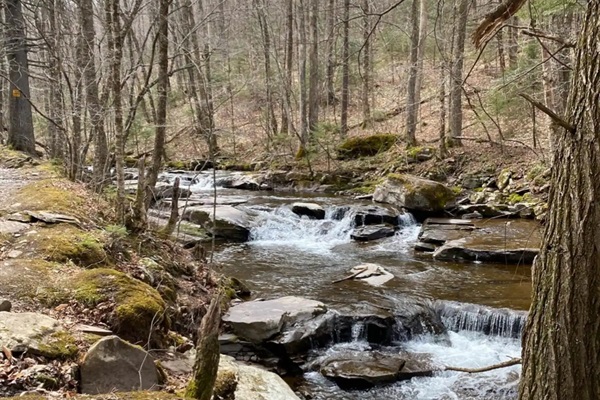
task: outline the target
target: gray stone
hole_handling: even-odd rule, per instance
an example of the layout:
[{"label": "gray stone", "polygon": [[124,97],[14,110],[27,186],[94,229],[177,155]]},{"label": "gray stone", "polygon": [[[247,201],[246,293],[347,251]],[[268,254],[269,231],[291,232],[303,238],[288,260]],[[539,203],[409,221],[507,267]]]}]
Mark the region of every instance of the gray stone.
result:
[{"label": "gray stone", "polygon": [[14,353],[21,353],[26,352],[51,358],[63,357],[67,357],[76,353],[75,341],[68,332],[64,329],[57,320],[48,316],[41,314],[29,312],[22,313],[0,312],[0,347],[6,347]]},{"label": "gray stone", "polygon": [[399,222],[399,212],[395,210],[391,210],[378,206],[372,205],[374,206],[362,206],[355,209],[354,221],[356,226],[367,225],[389,224],[393,226],[398,226]]},{"label": "gray stone", "polygon": [[12,303],[8,300],[4,299],[0,299],[0,312],[10,312],[12,308]]},{"label": "gray stone", "polygon": [[98,341],[88,350],[81,364],[81,391],[85,394],[99,394],[117,391],[126,392],[130,391],[156,389],[158,384],[158,374],[152,357],[139,346],[135,346],[115,336],[108,336]]},{"label": "gray stone", "polygon": [[370,226],[363,226],[356,229],[351,233],[351,239],[358,241],[370,241],[392,236],[396,233],[393,227],[388,225],[372,225]]},{"label": "gray stone", "polygon": [[383,183],[377,186],[373,196],[373,201],[391,204],[398,207],[402,207],[410,210],[435,213],[440,212],[455,201],[455,194],[451,189],[440,183],[433,181],[405,174],[390,177]]},{"label": "gray stone", "polygon": [[245,302],[231,308],[223,318],[223,322],[229,325],[235,334],[252,342],[259,343],[269,340],[282,333],[289,327],[304,324],[327,312],[327,307],[321,302],[293,296],[288,296],[272,300],[262,301],[251,301]]},{"label": "gray stone", "polygon": [[485,218],[493,218],[505,216],[510,216],[513,214],[508,210],[508,206],[501,204],[472,204],[470,205],[460,205],[457,210],[459,215],[478,213]]},{"label": "gray stone", "polygon": [[236,362],[232,357],[221,355],[220,358],[216,384],[215,387],[215,397],[220,398],[224,398],[246,400],[300,400],[282,378],[273,373],[257,367]]},{"label": "gray stone", "polygon": [[365,263],[354,267],[349,271],[353,275],[353,279],[362,281],[369,284],[373,286],[380,286],[384,284],[390,280],[394,278],[394,276],[382,267],[376,264],[369,263]]},{"label": "gray stone", "polygon": [[432,374],[431,364],[421,360],[408,354],[389,354],[377,352],[350,352],[343,354],[337,355],[325,360],[322,365],[320,370],[323,375],[337,384],[344,389],[362,389],[419,376],[428,376]]},{"label": "gray stone", "polygon": [[29,225],[21,222],[13,221],[0,220],[0,234],[4,234],[11,235],[17,234],[27,229]]},{"label": "gray stone", "polygon": [[325,218],[325,211],[322,206],[314,203],[301,203],[300,202],[292,204],[292,212],[300,216],[307,216],[311,218],[321,220]]},{"label": "gray stone", "polygon": [[[220,238],[238,241],[247,241],[249,238],[251,224],[249,215],[245,212],[231,206],[201,206],[197,207],[188,207],[183,215],[183,219],[187,220],[200,225],[211,235]],[[212,216],[216,209],[214,225]]]},{"label": "gray stone", "polygon": [[31,218],[31,222],[41,221],[49,224],[64,223],[68,223],[76,225],[80,225],[80,221],[76,218],[72,216],[62,214],[54,213],[43,211],[25,211],[24,213],[28,214]]}]

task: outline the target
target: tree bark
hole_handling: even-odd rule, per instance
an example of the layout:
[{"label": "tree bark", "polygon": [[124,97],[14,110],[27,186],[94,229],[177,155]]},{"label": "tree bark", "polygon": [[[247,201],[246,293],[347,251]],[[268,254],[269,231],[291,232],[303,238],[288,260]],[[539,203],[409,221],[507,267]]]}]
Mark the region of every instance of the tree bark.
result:
[{"label": "tree bark", "polygon": [[342,84],[341,107],[341,126],[340,133],[342,138],[346,138],[348,131],[348,117],[349,95],[349,21],[350,17],[349,13],[350,5],[350,0],[344,0],[343,19],[343,34],[342,67]]},{"label": "tree bark", "polygon": [[259,25],[261,32],[263,47],[263,55],[265,78],[265,89],[267,106],[266,125],[266,133],[269,140],[269,142],[272,135],[277,133],[277,123],[274,110],[273,90],[271,64],[271,36],[267,21],[265,8],[266,4],[264,0],[254,0],[254,5],[256,9],[258,18]]},{"label": "tree bark", "polygon": [[328,4],[327,13],[328,39],[327,37],[327,60],[326,75],[327,97],[327,105],[336,105],[336,99],[334,85],[335,59],[335,6],[336,0],[329,0]]},{"label": "tree bark", "polygon": [[309,84],[309,93],[308,100],[309,104],[308,113],[308,125],[310,133],[314,132],[317,127],[319,116],[319,104],[320,100],[319,85],[319,70],[318,47],[319,38],[318,29],[318,0],[311,0],[310,22],[311,38],[310,63]]},{"label": "tree bark", "polygon": [[426,0],[413,0],[411,18],[413,22],[413,27],[411,35],[411,64],[409,74],[407,97],[407,124],[406,138],[408,146],[413,146],[417,144],[416,134],[420,105],[420,97],[423,65],[424,47],[426,36]]},{"label": "tree bark", "polygon": [[371,58],[370,60],[371,52],[371,40],[370,36],[371,32],[371,28],[369,18],[370,9],[369,0],[363,0],[362,7],[365,14],[363,18],[363,48],[361,53],[362,55],[362,112],[364,121],[370,121],[371,117],[370,95],[371,87]]},{"label": "tree bark", "polygon": [[453,48],[453,63],[451,71],[450,105],[449,114],[449,122],[451,137],[451,144],[455,146],[461,146],[460,138],[462,130],[463,115],[462,114],[462,96],[464,53],[467,20],[470,2],[470,0],[457,0],[459,3],[456,11],[458,20],[455,32],[456,36]]},{"label": "tree bark", "polygon": [[83,71],[86,87],[86,100],[94,137],[94,149],[93,182],[96,190],[100,190],[106,184],[105,179],[107,175],[108,165],[108,146],[104,122],[104,108],[100,100],[98,86],[96,71],[95,53],[96,39],[94,24],[94,9],[92,0],[79,0],[80,21],[84,43],[83,49],[84,53],[84,64]]},{"label": "tree bark", "polygon": [[5,18],[6,50],[9,72],[9,90],[8,109],[9,113],[8,138],[7,143],[15,149],[35,156],[35,141],[32,116],[29,80],[29,67],[25,28],[25,22],[22,11],[21,0],[5,0]]},{"label": "tree bark", "polygon": [[299,0],[298,7],[297,18],[299,18],[299,27],[300,39],[298,44],[299,50],[299,57],[298,55],[299,67],[300,93],[300,144],[299,149],[296,155],[296,159],[301,159],[305,157],[307,150],[309,138],[308,115],[307,81],[306,76],[307,52],[306,16],[304,0]]},{"label": "tree bark", "polygon": [[600,206],[597,200],[600,196],[600,182],[594,172],[600,170],[600,86],[597,81],[600,73],[600,0],[589,0],[576,51],[576,61],[568,102],[567,115],[575,128],[575,133],[558,128],[551,180],[548,219],[541,248],[533,269],[533,298],[524,336],[523,368],[519,400],[560,400],[564,399],[595,400],[600,398],[600,280]]},{"label": "tree bark", "polygon": [[169,25],[168,21],[170,0],[160,0],[158,14],[159,23],[158,28],[158,73],[157,96],[155,137],[153,154],[152,155],[152,164],[149,171],[146,184],[146,207],[149,207],[152,194],[158,178],[158,175],[162,165],[164,150],[166,131],[167,97],[169,76],[168,75],[168,69],[169,59],[168,55],[169,33]]}]

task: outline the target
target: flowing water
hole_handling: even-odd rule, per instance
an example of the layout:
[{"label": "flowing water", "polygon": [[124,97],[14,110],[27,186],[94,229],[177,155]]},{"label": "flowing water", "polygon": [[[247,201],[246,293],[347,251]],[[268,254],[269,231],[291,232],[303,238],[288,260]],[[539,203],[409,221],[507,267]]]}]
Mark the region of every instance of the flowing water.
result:
[{"label": "flowing water", "polygon": [[[350,237],[357,207],[373,203],[313,193],[248,192],[218,188],[218,196],[223,200],[230,198],[242,199],[245,203],[237,206],[251,213],[254,221],[250,241],[246,243],[219,245],[214,257],[222,272],[246,281],[256,297],[272,298],[293,295],[317,299],[334,308],[363,301],[386,305],[407,296],[443,301],[438,311],[449,332],[445,340],[429,336],[422,336],[387,350],[395,352],[399,348],[414,353],[427,353],[436,366],[482,367],[520,356],[520,335],[525,314],[514,310],[528,310],[530,295],[530,266],[466,263],[436,262],[428,255],[412,250],[420,228],[410,214],[403,214],[399,219],[400,228],[393,237],[366,243],[354,242]],[[366,391],[343,391],[317,372],[307,372],[301,387],[317,399],[514,399],[520,365],[484,373],[471,375],[457,372],[440,372],[431,377],[418,378]],[[396,277],[381,287],[372,287],[359,281],[348,280],[338,283],[333,282],[347,275],[351,268],[362,263],[377,263]],[[315,357],[322,357],[340,352],[368,350],[369,344],[361,340],[361,326],[354,326],[352,343],[337,343],[328,349],[320,349]],[[324,221],[301,218],[291,212],[290,205],[298,201],[321,204],[327,212]],[[188,182],[195,196],[209,197],[213,189],[212,174],[203,174]],[[217,177],[217,187],[224,175],[220,172]],[[504,308],[500,310],[476,305]]]}]

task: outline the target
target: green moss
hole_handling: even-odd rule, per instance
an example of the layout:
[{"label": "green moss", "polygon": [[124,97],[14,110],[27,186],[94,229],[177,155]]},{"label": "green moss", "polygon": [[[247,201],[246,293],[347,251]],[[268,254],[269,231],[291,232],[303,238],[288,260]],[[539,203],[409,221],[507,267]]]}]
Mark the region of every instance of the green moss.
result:
[{"label": "green moss", "polygon": [[214,396],[219,399],[226,400],[234,400],[238,382],[238,378],[237,374],[233,371],[229,370],[224,370],[218,374],[214,387]]},{"label": "green moss", "polygon": [[110,264],[109,259],[101,239],[102,236],[100,232],[89,232],[83,231],[73,225],[61,224],[56,225],[45,228],[39,230],[37,234],[32,236],[32,247],[34,256],[41,256],[49,261],[60,262],[64,262],[71,261],[80,266],[85,267],[97,267]]},{"label": "green moss", "polygon": [[58,331],[49,335],[41,334],[42,342],[39,347],[40,354],[51,359],[70,359],[76,357],[78,350],[74,337],[65,331]]},{"label": "green moss", "polygon": [[428,204],[428,208],[432,210],[439,211],[443,210],[448,202],[453,201],[457,194],[452,190],[441,184],[433,182],[433,183],[426,181],[422,184],[415,186],[414,179],[417,179],[406,175],[394,173],[390,173],[387,177],[389,180],[405,188],[406,194],[407,202],[420,202],[419,199],[425,199]]},{"label": "green moss", "polygon": [[451,188],[452,192],[456,195],[460,195],[458,194],[462,193],[463,189],[461,187],[457,186],[452,186]]},{"label": "green moss", "polygon": [[149,284],[157,290],[163,299],[174,303],[177,299],[176,288],[176,281],[170,273],[166,271],[164,267],[157,262],[150,258],[146,257],[140,260],[140,265],[144,268],[145,272],[148,276]]},{"label": "green moss", "polygon": [[371,136],[361,137],[354,137],[348,139],[338,147],[337,151],[338,155],[338,159],[344,160],[349,159],[354,159],[366,156],[373,156],[381,152],[384,152],[388,150],[397,142],[398,138],[396,135],[390,134],[376,134]]},{"label": "green moss", "polygon": [[19,203],[19,210],[43,210],[66,213],[73,216],[73,211],[80,210],[85,203],[83,198],[74,193],[70,190],[72,186],[69,183],[59,179],[46,179],[29,184],[18,191],[12,202]]},{"label": "green moss", "polygon": [[136,167],[137,165],[138,160],[134,157],[128,156],[124,158],[124,162],[126,167],[131,168]]},{"label": "green moss", "polygon": [[531,169],[527,172],[526,176],[529,181],[532,181],[537,177],[542,175],[546,168],[542,163],[538,163],[531,167]]},{"label": "green moss", "polygon": [[179,160],[171,160],[173,161],[169,161],[166,163],[166,167],[172,169],[184,170],[189,168],[190,163],[185,161]]},{"label": "green moss", "polygon": [[510,204],[514,204],[518,203],[523,202],[523,196],[516,193],[512,193],[508,196],[507,201]]},{"label": "green moss", "polygon": [[76,300],[92,308],[100,303],[109,301],[115,303],[111,327],[119,335],[132,342],[147,341],[151,327],[168,328],[169,324],[168,319],[164,317],[166,305],[164,301],[156,290],[150,286],[123,273],[112,269],[101,268],[84,271],[73,279],[73,295]]}]

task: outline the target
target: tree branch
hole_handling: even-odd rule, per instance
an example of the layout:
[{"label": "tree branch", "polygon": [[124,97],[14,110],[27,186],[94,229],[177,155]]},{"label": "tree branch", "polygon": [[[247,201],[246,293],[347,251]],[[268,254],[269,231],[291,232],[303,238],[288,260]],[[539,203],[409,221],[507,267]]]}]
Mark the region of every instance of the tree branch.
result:
[{"label": "tree branch", "polygon": [[492,365],[480,368],[470,368],[454,367],[448,366],[444,368],[444,370],[471,373],[478,373],[485,372],[497,369],[504,368],[519,364],[522,362],[521,358],[514,358],[507,361]]},{"label": "tree branch", "polygon": [[547,115],[551,118],[553,122],[564,128],[571,133],[575,133],[575,127],[570,123],[565,120],[548,107],[524,93],[520,93],[519,95],[541,111]]}]

